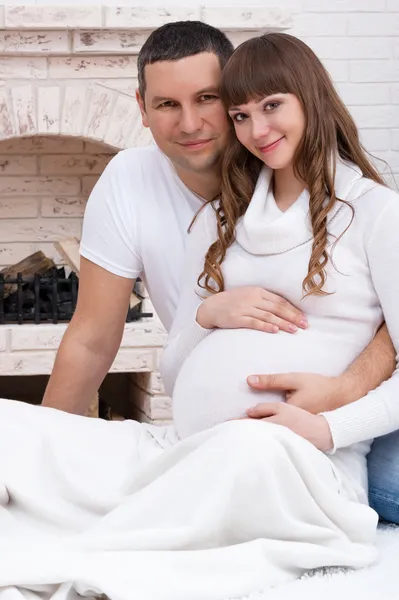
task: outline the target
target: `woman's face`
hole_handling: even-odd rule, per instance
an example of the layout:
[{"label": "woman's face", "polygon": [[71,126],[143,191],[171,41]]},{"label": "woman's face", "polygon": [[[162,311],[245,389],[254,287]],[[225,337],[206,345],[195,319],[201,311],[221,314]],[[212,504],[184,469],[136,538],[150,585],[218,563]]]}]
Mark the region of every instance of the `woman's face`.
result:
[{"label": "woman's face", "polygon": [[250,102],[244,105],[230,108],[228,112],[233,121],[238,140],[253,154],[258,157],[269,167],[276,170],[292,167],[295,153],[304,133],[305,125],[305,116],[300,103],[295,95],[279,93],[267,97],[258,102]]}]

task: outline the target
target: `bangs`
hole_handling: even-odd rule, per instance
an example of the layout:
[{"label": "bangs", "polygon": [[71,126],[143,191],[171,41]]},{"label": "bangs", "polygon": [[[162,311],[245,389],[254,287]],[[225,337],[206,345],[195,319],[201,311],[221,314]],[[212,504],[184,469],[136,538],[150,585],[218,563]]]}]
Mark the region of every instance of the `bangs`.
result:
[{"label": "bangs", "polygon": [[257,102],[270,95],[278,93],[291,93],[296,94],[297,88],[294,75],[289,65],[285,64],[284,55],[275,45],[270,35],[250,39],[235,50],[222,72],[221,97],[227,109],[253,101]]}]

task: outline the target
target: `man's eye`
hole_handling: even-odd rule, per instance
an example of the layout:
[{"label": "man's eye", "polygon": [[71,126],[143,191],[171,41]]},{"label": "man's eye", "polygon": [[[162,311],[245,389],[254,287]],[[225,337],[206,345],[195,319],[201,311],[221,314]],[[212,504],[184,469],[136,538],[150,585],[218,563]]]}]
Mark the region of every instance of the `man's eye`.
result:
[{"label": "man's eye", "polygon": [[165,108],[172,107],[176,105],[175,102],[171,101],[166,101],[157,106],[159,107],[157,108]]},{"label": "man's eye", "polygon": [[215,95],[209,94],[205,94],[199,97],[200,101],[204,102],[216,100],[219,98]]}]

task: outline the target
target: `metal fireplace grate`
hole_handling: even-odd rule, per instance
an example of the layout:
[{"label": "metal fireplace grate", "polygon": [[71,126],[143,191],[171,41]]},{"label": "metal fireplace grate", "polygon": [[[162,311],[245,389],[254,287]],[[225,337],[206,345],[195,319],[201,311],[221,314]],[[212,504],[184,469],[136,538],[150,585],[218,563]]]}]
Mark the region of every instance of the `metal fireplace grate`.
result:
[{"label": "metal fireplace grate", "polygon": [[[6,278],[0,273],[0,324],[51,323],[69,322],[73,316],[76,306],[78,294],[79,281],[74,271],[66,278],[65,268],[54,268],[44,274],[24,277],[20,274],[15,278]],[[146,317],[153,317],[152,313],[146,313],[142,311],[142,302],[144,298],[139,293],[139,280],[137,280],[133,290],[140,302],[128,310],[126,322],[131,322]]]}]

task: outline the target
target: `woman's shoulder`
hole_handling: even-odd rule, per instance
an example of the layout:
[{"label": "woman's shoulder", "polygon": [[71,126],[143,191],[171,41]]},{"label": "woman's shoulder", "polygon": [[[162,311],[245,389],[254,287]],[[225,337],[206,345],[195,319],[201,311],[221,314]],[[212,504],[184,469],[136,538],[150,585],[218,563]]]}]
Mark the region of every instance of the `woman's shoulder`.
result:
[{"label": "woman's shoulder", "polygon": [[398,192],[381,183],[379,183],[363,175],[362,171],[356,164],[339,158],[336,163],[335,186],[336,197],[353,205],[354,206],[363,207],[378,200],[380,207],[385,204],[396,203],[399,201],[399,196]]},{"label": "woman's shoulder", "polygon": [[377,229],[395,226],[399,232],[399,193],[393,189],[364,176],[358,166],[350,162],[339,160],[337,166],[335,185],[336,197],[345,203],[347,207],[341,206],[341,218],[348,219],[352,223],[354,218],[354,225],[362,230],[367,236]]},{"label": "woman's shoulder", "polygon": [[351,204],[354,210],[354,216],[355,222],[365,235],[365,241],[369,241],[378,238],[389,240],[393,236],[398,240],[399,232],[399,193],[387,186],[364,179],[369,184],[367,189],[362,192]]},{"label": "woman's shoulder", "polygon": [[362,212],[366,211],[370,214],[380,214],[383,209],[389,210],[390,207],[395,213],[399,206],[399,192],[386,185],[375,182],[363,176],[357,183],[354,190],[350,202],[355,209]]}]

